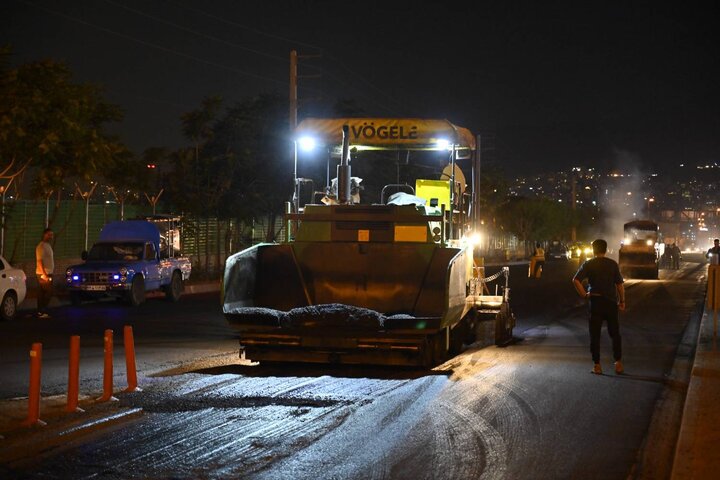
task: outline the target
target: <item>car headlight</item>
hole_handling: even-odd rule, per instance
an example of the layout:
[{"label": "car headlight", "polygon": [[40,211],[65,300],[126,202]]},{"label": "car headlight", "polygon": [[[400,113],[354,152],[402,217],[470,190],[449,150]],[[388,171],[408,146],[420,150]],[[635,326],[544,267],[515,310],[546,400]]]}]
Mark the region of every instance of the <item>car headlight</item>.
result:
[{"label": "car headlight", "polygon": [[74,271],[70,268],[69,267],[66,271],[66,277],[71,277],[73,272]]}]

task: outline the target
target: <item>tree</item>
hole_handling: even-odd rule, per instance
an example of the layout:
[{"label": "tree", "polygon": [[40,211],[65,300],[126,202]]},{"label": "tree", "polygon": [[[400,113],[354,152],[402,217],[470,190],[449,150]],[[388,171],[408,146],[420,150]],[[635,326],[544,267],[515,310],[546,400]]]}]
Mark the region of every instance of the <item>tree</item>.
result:
[{"label": "tree", "polygon": [[106,123],[121,120],[122,114],[120,108],[104,101],[99,86],[73,83],[71,72],[64,64],[50,60],[28,63],[15,68],[9,66],[9,49],[4,49],[0,54],[0,152],[1,164],[15,162],[19,165],[27,165],[36,172],[36,193],[42,193],[61,190],[67,179],[75,177],[89,180],[99,172],[104,171],[125,148],[118,140],[104,133],[103,128]]},{"label": "tree", "polygon": [[214,140],[208,149],[220,163],[232,171],[231,182],[221,196],[219,215],[224,218],[235,218],[244,223],[250,223],[254,220],[267,219],[269,228],[266,241],[274,241],[276,233],[273,228],[277,217],[282,214],[284,202],[290,199],[292,188],[292,170],[290,142],[287,133],[287,102],[276,95],[265,94],[239,102],[229,110],[216,127]]},{"label": "tree", "polygon": [[115,160],[106,170],[103,175],[107,188],[113,195],[120,206],[121,210],[120,214],[124,219],[124,205],[128,199],[141,199],[144,194],[157,195],[161,188],[160,179],[162,166],[166,164],[169,153],[166,149],[158,147],[152,147],[145,150],[140,158],[127,150],[116,155]]},{"label": "tree", "polygon": [[541,240],[546,240],[554,238],[561,238],[567,234],[572,221],[572,216],[569,208],[561,203],[542,198],[532,199],[521,197],[513,197],[499,211],[499,221],[506,230],[517,236],[519,240],[523,241],[527,250],[531,242]]},{"label": "tree", "polygon": [[182,128],[183,135],[194,143],[195,155],[195,161],[199,163],[200,149],[213,138],[213,126],[222,105],[222,98],[219,96],[211,96],[203,99],[200,109],[186,113],[181,116]]}]

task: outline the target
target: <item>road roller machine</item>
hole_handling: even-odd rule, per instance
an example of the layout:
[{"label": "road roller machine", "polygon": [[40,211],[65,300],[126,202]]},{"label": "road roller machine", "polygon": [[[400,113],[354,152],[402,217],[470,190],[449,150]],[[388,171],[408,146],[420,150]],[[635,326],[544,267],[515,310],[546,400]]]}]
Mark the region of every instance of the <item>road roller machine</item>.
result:
[{"label": "road roller machine", "polygon": [[657,246],[658,236],[658,224],[649,220],[636,220],[624,224],[624,238],[619,253],[618,263],[622,274],[624,278],[635,278],[658,279],[659,259]]}]

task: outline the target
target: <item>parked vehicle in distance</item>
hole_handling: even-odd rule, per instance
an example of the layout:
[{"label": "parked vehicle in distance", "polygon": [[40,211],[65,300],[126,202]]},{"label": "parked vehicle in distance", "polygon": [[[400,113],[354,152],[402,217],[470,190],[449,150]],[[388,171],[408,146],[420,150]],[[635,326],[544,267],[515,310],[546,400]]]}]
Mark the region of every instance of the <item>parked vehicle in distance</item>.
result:
[{"label": "parked vehicle in distance", "polygon": [[25,299],[27,290],[26,285],[26,275],[22,269],[15,268],[11,265],[0,255],[0,297],[2,300],[0,304],[0,317],[4,320],[11,320],[16,316],[18,307]]},{"label": "parked vehicle in distance", "polygon": [[83,252],[82,257],[85,263],[71,266],[66,270],[66,286],[73,304],[78,305],[84,300],[91,300],[106,296],[119,297],[135,307],[143,302],[147,291],[162,290],[170,301],[178,301],[183,291],[183,282],[189,278],[191,271],[191,264],[189,258],[176,256],[177,243],[173,235],[162,235],[156,223],[144,220],[112,221],[102,229],[98,242],[94,244],[89,252]]},{"label": "parked vehicle in distance", "polygon": [[592,246],[590,243],[580,242],[575,242],[570,245],[571,255],[572,258],[578,258],[580,262],[584,262],[588,259],[592,258],[593,254]]},{"label": "parked vehicle in distance", "polygon": [[554,241],[549,245],[545,255],[546,259],[551,260],[569,260],[571,257],[571,253],[569,248],[565,244],[558,241]]}]

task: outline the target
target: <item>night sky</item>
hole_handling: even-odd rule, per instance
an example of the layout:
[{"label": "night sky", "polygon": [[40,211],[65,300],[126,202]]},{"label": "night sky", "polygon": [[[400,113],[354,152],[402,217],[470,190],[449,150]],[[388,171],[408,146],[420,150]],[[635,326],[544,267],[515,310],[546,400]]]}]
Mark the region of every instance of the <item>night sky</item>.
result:
[{"label": "night sky", "polygon": [[300,56],[300,116],[325,113],[337,98],[352,99],[369,116],[444,118],[488,137],[486,157],[510,172],[548,172],[576,166],[607,168],[620,167],[662,172],[680,164],[720,163],[720,78],[719,19],[707,3],[611,2],[383,2],[297,1],[31,0],[4,0],[0,6],[1,43],[9,43],[14,51],[14,64],[50,57],[66,62],[76,74],[76,81],[104,84],[107,99],[121,106],[126,114],[124,122],[113,130],[137,153],[150,146],[180,147],[186,143],[180,135],[179,115],[197,107],[204,96],[220,94],[228,104],[265,91],[287,96],[289,51],[296,48]]}]

